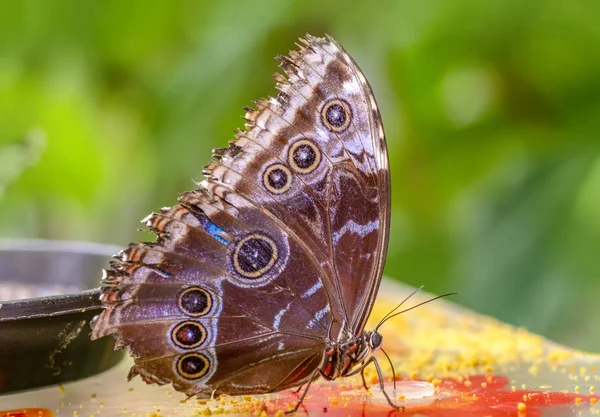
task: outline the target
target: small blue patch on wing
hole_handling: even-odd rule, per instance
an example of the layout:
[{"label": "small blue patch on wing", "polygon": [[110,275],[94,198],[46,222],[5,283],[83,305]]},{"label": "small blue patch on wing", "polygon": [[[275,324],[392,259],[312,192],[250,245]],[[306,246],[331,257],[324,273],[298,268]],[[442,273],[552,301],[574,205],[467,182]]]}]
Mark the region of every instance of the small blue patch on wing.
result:
[{"label": "small blue patch on wing", "polygon": [[202,225],[205,230],[214,238],[224,245],[228,245],[229,242],[221,236],[218,234],[225,233],[225,230],[218,226],[212,222],[206,217],[204,217],[204,221],[202,221]]},{"label": "small blue patch on wing", "polygon": [[222,234],[226,234],[226,231],[211,221],[205,213],[199,210],[192,210],[188,209],[189,213],[197,219],[204,230],[215,239],[221,243],[228,246],[229,244],[228,240],[223,237]]}]

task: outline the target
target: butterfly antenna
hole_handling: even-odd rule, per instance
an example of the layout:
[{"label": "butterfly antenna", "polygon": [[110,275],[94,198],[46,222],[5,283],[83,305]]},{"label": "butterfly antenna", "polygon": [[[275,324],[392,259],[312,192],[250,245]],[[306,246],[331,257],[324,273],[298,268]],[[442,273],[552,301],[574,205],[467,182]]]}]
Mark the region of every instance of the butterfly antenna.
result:
[{"label": "butterfly antenna", "polygon": [[393,309],[385,315],[376,327],[376,330],[380,327],[383,322],[387,320],[388,316],[392,314],[399,308],[408,300],[419,291],[423,289],[424,287],[422,284],[421,286],[417,288],[413,291],[404,299]]},{"label": "butterfly antenna", "polygon": [[[384,319],[382,319],[375,329],[376,332],[382,324],[386,321],[398,315],[402,314],[411,310],[418,307],[436,300],[445,297],[452,295],[457,295],[460,293],[456,292],[449,292],[451,293],[446,293],[432,298],[401,311],[397,312],[396,313],[391,315],[387,315]],[[410,298],[411,294],[407,299]]]},{"label": "butterfly antenna", "polygon": [[392,362],[389,356],[385,351],[383,348],[379,349],[383,352],[387,359],[391,367],[393,378],[393,382],[394,390],[396,390],[396,376],[394,367]]}]

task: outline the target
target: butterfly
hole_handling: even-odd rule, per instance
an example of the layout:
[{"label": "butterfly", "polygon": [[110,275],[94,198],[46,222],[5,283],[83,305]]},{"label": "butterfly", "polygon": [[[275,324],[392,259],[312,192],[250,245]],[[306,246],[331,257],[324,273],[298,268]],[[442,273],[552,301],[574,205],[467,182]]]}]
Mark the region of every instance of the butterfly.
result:
[{"label": "butterfly", "polygon": [[[334,39],[307,36],[297,44],[299,49],[277,58],[285,74],[275,74],[278,97],[258,100],[245,109],[246,128],[235,132],[236,139],[226,148],[214,150],[198,189],[181,194],[176,205],[148,216],[143,222],[156,237],[156,242],[133,243],[119,253],[103,275],[101,299],[105,310],[92,321],[92,339],[113,334],[118,348],[128,348],[135,361],[128,377],[139,375],[148,383],[169,384],[190,396],[259,394],[306,386],[296,408],[302,401],[312,381],[320,377],[329,380],[362,373],[366,366],[375,364],[383,388],[380,367],[373,353],[383,346],[380,332],[364,330],[380,285],[388,246],[390,211],[390,179],[388,155],[382,120],[372,90],[357,64]],[[390,405],[398,409],[383,390]]]}]

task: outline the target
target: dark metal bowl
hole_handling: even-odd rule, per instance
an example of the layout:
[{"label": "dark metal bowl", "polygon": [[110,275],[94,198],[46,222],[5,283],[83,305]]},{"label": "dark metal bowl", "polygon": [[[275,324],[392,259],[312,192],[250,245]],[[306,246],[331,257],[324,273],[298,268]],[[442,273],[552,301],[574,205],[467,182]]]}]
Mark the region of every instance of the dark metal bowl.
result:
[{"label": "dark metal bowl", "polygon": [[114,351],[112,337],[91,341],[89,321],[100,312],[99,291],[90,289],[98,286],[101,269],[107,265],[110,256],[119,250],[115,247],[97,244],[35,240],[0,241],[0,394],[9,392],[65,382],[87,377],[107,369],[116,364],[123,356],[123,351]]}]

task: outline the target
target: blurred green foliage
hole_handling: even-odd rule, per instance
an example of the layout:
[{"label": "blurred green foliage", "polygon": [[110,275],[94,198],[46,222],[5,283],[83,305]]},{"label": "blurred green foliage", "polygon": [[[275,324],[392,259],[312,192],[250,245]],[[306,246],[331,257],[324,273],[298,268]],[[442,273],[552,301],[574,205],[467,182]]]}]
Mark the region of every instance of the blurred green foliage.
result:
[{"label": "blurred green foliage", "polygon": [[[393,180],[393,212],[391,242],[386,275],[437,292],[460,290],[455,301],[571,345],[600,351],[600,278],[598,270],[600,235],[600,1],[501,0],[405,1],[189,1],[0,1],[0,141],[1,236],[89,240],[122,244],[139,239],[138,221],[151,211],[174,202],[177,194],[192,188],[213,148],[225,146],[234,128],[242,126],[241,106],[276,91],[270,75],[277,69],[273,56],[290,50],[300,35],[331,33],[354,57],[369,78],[379,102],[387,130]],[[33,141],[24,139],[33,126],[44,130],[46,137]]]}]

